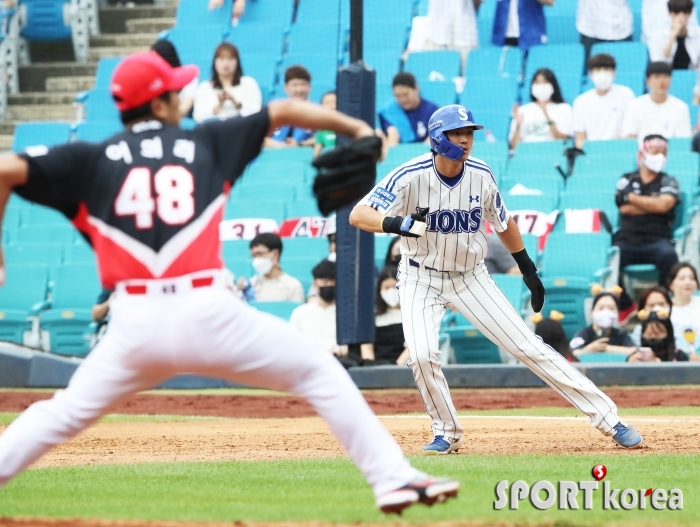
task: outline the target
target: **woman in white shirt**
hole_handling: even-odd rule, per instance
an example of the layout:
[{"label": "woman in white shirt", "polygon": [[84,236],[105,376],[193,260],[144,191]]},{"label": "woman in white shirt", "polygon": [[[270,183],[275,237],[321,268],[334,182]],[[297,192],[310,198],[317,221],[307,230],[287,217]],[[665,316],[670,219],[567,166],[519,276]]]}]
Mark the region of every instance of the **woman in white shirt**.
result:
[{"label": "woman in white shirt", "polygon": [[513,109],[512,119],[509,140],[511,149],[515,149],[518,142],[529,142],[548,141],[569,138],[572,134],[572,107],[563,100],[558,82],[553,72],[546,68],[541,68],[534,73],[531,83],[531,103],[520,106],[516,104]]},{"label": "woman in white shirt", "polygon": [[694,267],[688,263],[677,263],[671,268],[668,279],[669,287],[673,295],[673,307],[670,318],[674,328],[674,333],[683,337],[677,341],[684,341],[684,346],[677,344],[678,347],[693,357],[700,344],[700,297],[694,296],[698,289],[698,280],[697,273]]},{"label": "woman in white shirt", "polygon": [[212,77],[210,81],[201,82],[197,90],[194,106],[194,120],[198,123],[211,118],[226,118],[238,115],[248,115],[259,111],[262,106],[262,95],[258,84],[252,77],[244,76],[238,50],[234,45],[228,42],[223,42],[216,47],[212,68]]}]

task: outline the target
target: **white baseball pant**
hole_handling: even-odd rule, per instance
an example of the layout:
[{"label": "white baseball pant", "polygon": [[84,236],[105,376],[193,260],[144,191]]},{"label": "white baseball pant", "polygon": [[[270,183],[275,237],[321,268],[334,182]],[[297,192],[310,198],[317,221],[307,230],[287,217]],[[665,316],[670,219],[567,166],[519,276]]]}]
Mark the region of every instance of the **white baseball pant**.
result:
[{"label": "white baseball pant", "polygon": [[398,284],[404,333],[410,357],[409,363],[427,412],[433,420],[433,434],[459,439],[463,434],[441,365],[438,344],[440,325],[447,306],[453,307],[494,343],[512,354],[573,405],[588,416],[592,425],[609,436],[613,433],[612,427],[620,422],[615,403],[557,352],[542,342],[541,338],[532,332],[489,275],[483,262],[469,272],[439,272],[407,265],[405,256],[399,271]]},{"label": "white baseball pant", "polygon": [[212,287],[194,288],[191,275],[171,280],[151,280],[135,286],[146,289],[146,294],[128,294],[121,283],[110,305],[110,322],[106,334],[75,372],[67,388],[57,392],[52,399],[35,403],[16,419],[0,437],[0,487],[54,446],[75,436],[133,393],[150,388],[181,372],[201,374],[268,389],[295,393],[306,398],[325,421],[378,495],[397,489],[421,474],[408,463],[396,442],[375,416],[347,373],[335,358],[309,337],[277,318],[251,308],[226,288],[220,270],[201,274],[215,277]]}]

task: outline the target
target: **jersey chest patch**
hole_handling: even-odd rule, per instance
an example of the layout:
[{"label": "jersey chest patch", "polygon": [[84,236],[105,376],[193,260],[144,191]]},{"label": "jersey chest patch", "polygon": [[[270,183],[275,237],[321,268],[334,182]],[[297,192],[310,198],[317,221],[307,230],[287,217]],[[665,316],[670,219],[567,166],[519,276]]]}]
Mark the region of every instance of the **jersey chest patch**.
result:
[{"label": "jersey chest patch", "polygon": [[440,232],[444,234],[453,233],[473,233],[479,230],[483,216],[483,211],[481,207],[475,207],[468,211],[457,209],[447,209],[430,212],[427,217],[427,230],[430,232]]}]

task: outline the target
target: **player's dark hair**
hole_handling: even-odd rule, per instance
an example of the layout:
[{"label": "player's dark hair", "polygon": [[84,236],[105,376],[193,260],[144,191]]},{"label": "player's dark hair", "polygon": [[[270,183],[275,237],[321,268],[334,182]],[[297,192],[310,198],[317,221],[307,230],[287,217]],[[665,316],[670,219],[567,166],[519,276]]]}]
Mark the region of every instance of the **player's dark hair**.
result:
[{"label": "player's dark hair", "polygon": [[415,77],[412,73],[408,72],[400,72],[393,77],[392,84],[392,88],[399,86],[403,86],[415,89],[417,86],[417,82]]},{"label": "player's dark hair", "polygon": [[[672,301],[670,297],[669,292],[664,287],[660,286],[654,286],[647,289],[640,295],[639,302],[640,309],[646,309],[646,306],[649,296],[654,293],[658,293],[662,295],[669,306],[669,310],[672,310]],[[670,311],[669,314],[670,317]]]},{"label": "player's dark hair", "polygon": [[685,262],[678,262],[671,267],[668,278],[667,283],[670,285],[676,278],[678,274],[682,269],[686,268],[690,270],[693,276],[697,286],[699,285],[697,272],[693,265],[689,263]]},{"label": "player's dark hair", "polygon": [[[149,117],[153,117],[151,106],[152,100],[136,108],[119,112],[122,124],[126,125],[134,121],[145,119]],[[171,97],[173,92],[167,92],[155,98],[160,99],[170,104]],[[113,99],[118,102],[120,100],[119,96],[113,94]]]},{"label": "player's dark hair", "polygon": [[550,318],[545,318],[536,324],[534,331],[543,341],[547,345],[572,362],[579,362],[579,360],[572,352],[564,330],[559,322]]},{"label": "player's dark hair", "polygon": [[386,313],[389,307],[381,296],[382,284],[386,279],[396,279],[397,271],[396,266],[391,265],[383,268],[380,272],[378,276],[375,295],[376,315],[381,315]]},{"label": "player's dark hair", "polygon": [[253,238],[250,243],[249,246],[251,250],[255,247],[262,245],[270,250],[278,250],[280,258],[282,254],[283,246],[281,239],[277,234],[271,233],[260,233]]},{"label": "player's dark hair", "polygon": [[612,298],[615,304],[617,309],[619,310],[619,301],[617,297],[611,293],[607,292],[602,292],[594,297],[593,300],[592,307],[591,305],[591,310],[595,309],[595,307],[599,301],[603,298],[608,297]]},{"label": "player's dark hair", "polygon": [[646,77],[656,74],[672,76],[672,66],[666,62],[660,61],[655,62],[651,62],[647,65],[646,72]]},{"label": "player's dark hair", "polygon": [[[554,103],[559,104],[564,102],[559,84],[553,71],[547,68],[539,68],[534,74],[531,80],[530,89],[536,78],[541,75],[551,84],[554,90],[550,99]],[[535,102],[536,101],[535,97],[531,94],[531,101]]]},{"label": "player's dark hair", "polygon": [[181,66],[181,62],[175,47],[172,42],[166,39],[162,39],[157,41],[152,45],[151,50],[154,51],[164,59],[171,67],[176,68]]},{"label": "player's dark hair", "polygon": [[336,280],[336,264],[326,259],[324,259],[312,269],[312,275],[314,279],[329,279]]},{"label": "player's dark hair", "polygon": [[385,262],[384,263],[385,267],[394,266],[398,264],[392,261],[392,252],[394,245],[400,242],[400,236],[396,236],[390,241],[385,258]]},{"label": "player's dark hair", "polygon": [[694,2],[691,0],[669,0],[667,4],[669,13],[684,13],[689,14],[693,11]]},{"label": "player's dark hair", "polygon": [[600,53],[592,56],[588,59],[587,64],[588,71],[591,71],[595,69],[609,69],[616,70],[616,63],[615,58],[611,55],[607,53]]},{"label": "player's dark hair", "polygon": [[285,84],[297,79],[306,81],[310,83],[311,81],[311,75],[307,69],[300,65],[292,65],[285,70],[284,79]]},{"label": "player's dark hair", "polygon": [[240,84],[241,77],[243,76],[243,70],[238,49],[236,46],[229,42],[224,41],[219,44],[216,49],[214,54],[214,58],[212,62],[212,76],[211,78],[212,86],[217,89],[222,89],[223,87],[215,67],[216,59],[224,52],[228,52],[237,62],[236,70],[234,71],[232,85],[236,86]]}]

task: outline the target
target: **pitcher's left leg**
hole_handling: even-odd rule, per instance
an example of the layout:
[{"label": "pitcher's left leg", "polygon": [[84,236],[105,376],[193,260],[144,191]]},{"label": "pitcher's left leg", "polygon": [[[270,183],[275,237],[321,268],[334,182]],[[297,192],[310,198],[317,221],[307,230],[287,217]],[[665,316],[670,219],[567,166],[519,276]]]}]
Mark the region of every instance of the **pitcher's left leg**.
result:
[{"label": "pitcher's left leg", "polygon": [[621,422],[614,402],[558,353],[542,342],[541,338],[534,334],[485,270],[483,264],[476,267],[473,273],[464,273],[460,279],[454,279],[456,296],[452,304],[478,329],[494,343],[511,353],[574,406],[587,415],[592,425],[607,435],[615,435],[614,426]]}]

